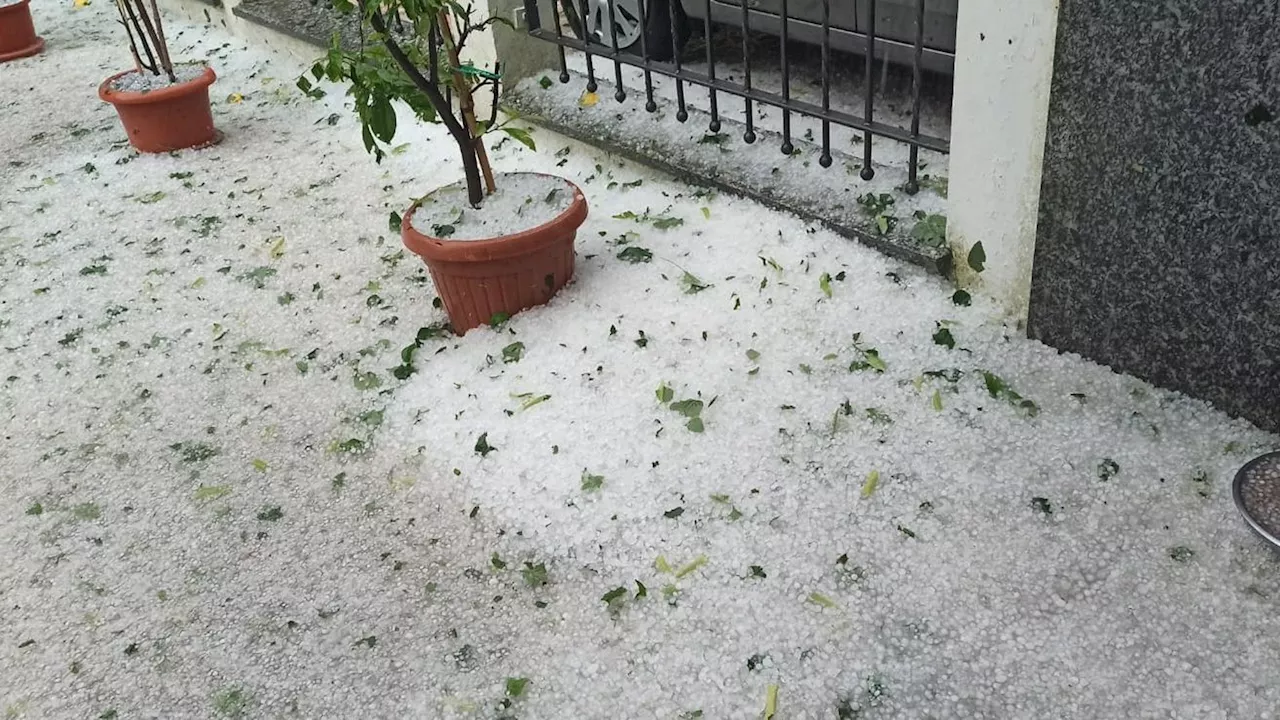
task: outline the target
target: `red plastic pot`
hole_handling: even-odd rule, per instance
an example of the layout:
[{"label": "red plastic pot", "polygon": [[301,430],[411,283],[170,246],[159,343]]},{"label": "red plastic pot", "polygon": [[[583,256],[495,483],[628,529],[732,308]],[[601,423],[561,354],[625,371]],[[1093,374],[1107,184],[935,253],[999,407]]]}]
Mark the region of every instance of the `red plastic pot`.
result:
[{"label": "red plastic pot", "polygon": [[15,4],[0,7],[0,62],[5,62],[38,54],[44,47],[44,40],[36,35],[33,21],[30,13],[29,0],[23,0]]},{"label": "red plastic pot", "polygon": [[134,71],[119,73],[107,79],[99,87],[99,97],[114,106],[126,131],[130,143],[140,152],[159,153],[211,145],[217,140],[217,132],[213,123],[209,98],[209,87],[217,78],[212,68],[205,67],[199,76],[187,82],[151,91],[139,92],[113,90],[112,85],[117,79]]},{"label": "red plastic pot", "polygon": [[550,222],[519,233],[484,240],[458,241],[427,236],[414,229],[410,220],[418,206],[412,206],[402,219],[402,239],[406,247],[423,259],[429,270],[455,332],[462,334],[478,326],[489,323],[495,316],[509,315],[548,302],[573,276],[575,259],[574,246],[577,231],[587,218],[588,206],[582,191],[570,181],[556,178],[570,187],[573,195],[568,208]]}]

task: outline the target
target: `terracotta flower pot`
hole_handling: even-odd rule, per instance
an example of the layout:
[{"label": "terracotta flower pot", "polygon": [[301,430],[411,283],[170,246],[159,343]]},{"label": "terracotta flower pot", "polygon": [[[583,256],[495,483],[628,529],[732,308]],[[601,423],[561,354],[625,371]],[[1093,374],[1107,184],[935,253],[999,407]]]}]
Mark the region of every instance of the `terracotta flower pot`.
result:
[{"label": "terracotta flower pot", "polygon": [[402,219],[402,238],[406,247],[425,260],[454,329],[459,334],[489,322],[497,315],[513,315],[521,310],[547,303],[573,276],[575,259],[574,244],[577,231],[587,218],[588,207],[581,189],[566,180],[554,178],[568,186],[573,194],[568,207],[551,221],[525,231],[490,239],[461,241],[431,237],[418,232],[410,222],[419,205],[412,206]]},{"label": "terracotta flower pot", "polygon": [[205,67],[198,77],[183,83],[145,92],[121,91],[111,88],[116,80],[134,71],[119,73],[109,78],[99,86],[99,95],[101,99],[115,106],[131,144],[141,152],[158,153],[210,145],[217,140],[217,132],[213,123],[209,98],[209,87],[217,78],[212,68]]},{"label": "terracotta flower pot", "polygon": [[40,52],[44,47],[44,40],[36,35],[29,7],[29,0],[22,0],[15,4],[0,7],[0,62],[5,62],[34,55]]}]

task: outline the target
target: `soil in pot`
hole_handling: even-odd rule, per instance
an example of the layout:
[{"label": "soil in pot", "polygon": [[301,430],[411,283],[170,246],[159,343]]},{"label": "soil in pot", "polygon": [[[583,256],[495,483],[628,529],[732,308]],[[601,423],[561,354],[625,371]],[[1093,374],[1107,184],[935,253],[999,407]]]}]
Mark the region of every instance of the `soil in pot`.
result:
[{"label": "soil in pot", "polygon": [[574,239],[588,212],[585,197],[573,183],[554,176],[529,173],[500,174],[496,179],[497,191],[476,208],[470,207],[464,183],[442,187],[422,199],[404,216],[401,233],[406,246],[425,260],[454,328],[459,333],[537,305],[544,304],[571,279],[574,268]]},{"label": "soil in pot", "polygon": [[99,89],[99,98],[115,106],[131,144],[141,152],[157,153],[211,145],[218,139],[212,118],[208,89],[217,77],[212,68],[199,64],[174,65],[177,82],[172,82],[165,74],[155,75],[135,70],[117,74],[104,81]]},{"label": "soil in pot", "polygon": [[33,21],[30,13],[29,0],[0,0],[0,62],[4,62],[32,56],[40,52],[44,47],[44,40],[36,35]]}]

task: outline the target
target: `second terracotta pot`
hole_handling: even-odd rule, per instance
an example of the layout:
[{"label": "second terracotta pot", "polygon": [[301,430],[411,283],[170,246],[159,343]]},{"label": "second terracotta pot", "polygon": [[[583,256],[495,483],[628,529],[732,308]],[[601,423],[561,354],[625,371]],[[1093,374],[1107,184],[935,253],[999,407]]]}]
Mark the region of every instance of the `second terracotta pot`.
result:
[{"label": "second terracotta pot", "polygon": [[129,71],[112,76],[102,83],[99,89],[99,98],[115,106],[130,142],[139,152],[158,153],[205,146],[215,143],[217,136],[212,117],[209,98],[209,87],[217,78],[212,68],[204,67],[196,78],[178,84],[143,92],[115,90],[113,86],[118,79],[133,72]]},{"label": "second terracotta pot", "polygon": [[548,302],[573,276],[575,259],[574,244],[577,231],[587,218],[588,208],[584,195],[576,185],[560,178],[554,178],[571,189],[572,196],[568,208],[550,221],[525,231],[490,239],[461,241],[431,237],[416,231],[411,222],[418,205],[409,208],[401,223],[402,239],[407,248],[422,258],[428,267],[455,332],[462,334],[478,326],[489,323],[497,316],[510,316],[522,310]]},{"label": "second terracotta pot", "polygon": [[36,35],[33,21],[30,13],[29,0],[22,0],[14,4],[0,6],[0,62],[5,62],[34,55],[40,52],[44,46],[44,40]]}]

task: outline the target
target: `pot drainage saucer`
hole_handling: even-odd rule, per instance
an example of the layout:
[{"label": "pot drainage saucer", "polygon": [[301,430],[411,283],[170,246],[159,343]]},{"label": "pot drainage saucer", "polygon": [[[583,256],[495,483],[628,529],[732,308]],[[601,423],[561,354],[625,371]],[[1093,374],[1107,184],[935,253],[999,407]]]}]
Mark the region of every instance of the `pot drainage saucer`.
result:
[{"label": "pot drainage saucer", "polygon": [[1278,549],[1280,549],[1280,452],[1274,452],[1256,458],[1248,463],[1237,473],[1233,485],[1233,497],[1237,508],[1254,531]]}]

